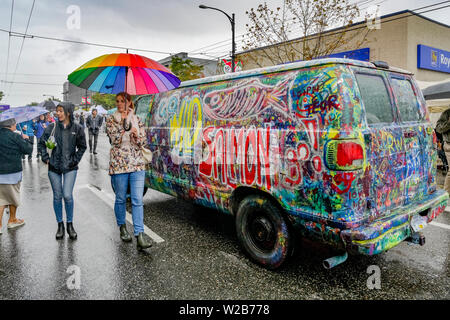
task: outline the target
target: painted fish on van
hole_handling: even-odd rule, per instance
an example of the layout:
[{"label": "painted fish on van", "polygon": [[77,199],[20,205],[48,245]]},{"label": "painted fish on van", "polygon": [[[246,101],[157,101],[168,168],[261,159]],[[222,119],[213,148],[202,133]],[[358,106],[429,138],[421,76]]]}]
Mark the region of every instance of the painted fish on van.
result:
[{"label": "painted fish on van", "polygon": [[247,80],[237,86],[230,88],[212,91],[206,94],[204,98],[204,112],[210,119],[225,120],[237,119],[244,120],[256,116],[268,107],[273,107],[287,115],[289,110],[285,97],[292,77],[287,77],[289,78],[277,84],[275,87],[262,84],[259,79]]}]

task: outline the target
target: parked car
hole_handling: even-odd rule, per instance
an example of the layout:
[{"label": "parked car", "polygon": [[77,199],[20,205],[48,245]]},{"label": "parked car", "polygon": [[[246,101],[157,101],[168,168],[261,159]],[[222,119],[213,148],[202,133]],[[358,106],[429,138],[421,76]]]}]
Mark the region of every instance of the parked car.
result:
[{"label": "parked car", "polygon": [[331,245],[344,254],[324,260],[324,266],[330,268],[345,260],[348,254],[376,255],[406,240],[425,242],[419,231],[445,210],[448,194],[436,187],[436,137],[428,116],[423,97],[411,73],[377,62],[372,63],[345,59],[318,59],[183,82],[179,88],[165,93],[142,96],[136,102],[136,113],[145,120],[149,146],[153,153],[153,159],[146,176],[147,187],[234,215],[239,242],[250,258],[269,269],[278,268],[291,255],[295,237],[306,237]]}]

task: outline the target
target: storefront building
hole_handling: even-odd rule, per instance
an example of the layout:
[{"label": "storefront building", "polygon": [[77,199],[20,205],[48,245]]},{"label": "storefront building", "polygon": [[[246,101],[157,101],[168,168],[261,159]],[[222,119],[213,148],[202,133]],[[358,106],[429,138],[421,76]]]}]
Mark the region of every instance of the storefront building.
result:
[{"label": "storefront building", "polygon": [[[378,25],[361,22],[353,25],[347,33],[350,39],[345,48],[341,48],[329,57],[343,57],[369,61],[375,61],[379,60],[387,62],[391,66],[398,67],[414,73],[417,80],[425,86],[432,83],[450,79],[450,26],[430,19],[408,10],[407,10],[380,17]],[[258,48],[237,54],[237,59],[244,62],[244,70],[260,67],[251,61],[250,55],[260,55],[262,50]],[[371,28],[364,43],[359,47],[355,47],[356,37],[370,27]],[[301,43],[301,38],[290,41]],[[263,66],[271,65],[266,59]],[[328,32],[336,33],[339,29],[335,29]]]}]

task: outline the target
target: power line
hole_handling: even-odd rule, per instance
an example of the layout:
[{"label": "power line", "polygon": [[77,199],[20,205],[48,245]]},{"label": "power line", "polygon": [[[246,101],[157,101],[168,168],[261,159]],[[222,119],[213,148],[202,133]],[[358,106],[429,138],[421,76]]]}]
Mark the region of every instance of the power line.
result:
[{"label": "power line", "polygon": [[[364,0],[354,3],[353,5],[357,6],[360,12],[372,6],[369,4],[377,0]],[[302,26],[299,26],[290,31],[293,33],[295,33],[302,30],[301,27]],[[387,1],[388,0],[383,0],[373,5],[373,6],[377,6]],[[361,18],[361,14],[360,16],[357,18]],[[361,5],[364,7],[360,7]],[[325,33],[328,31],[324,31]],[[358,6],[359,4],[360,6]]]},{"label": "power line", "polygon": [[14,32],[3,29],[0,28],[1,33],[2,32],[7,32],[11,35],[9,36],[25,37],[41,39],[47,40],[64,42],[71,43],[87,45],[103,47],[119,49],[137,51],[155,53],[159,54],[163,54],[172,55],[172,53],[168,52],[157,51],[153,50],[149,50],[134,48],[119,46],[110,45],[90,42],[81,41],[57,38],[44,36],[34,35],[29,34],[29,35],[17,32]]},{"label": "power line", "polygon": [[229,39],[220,41],[216,43],[202,47],[198,49],[193,50],[187,53],[194,53],[209,47],[225,42],[231,41],[232,40],[231,38]]},{"label": "power line", "polygon": [[[450,5],[445,6],[428,10],[427,11],[415,12],[423,9],[439,5],[449,3],[450,1],[443,1],[443,2],[415,9],[410,12],[406,12],[405,16],[398,17],[393,19],[381,21],[381,23],[387,23],[389,22],[407,18],[416,14],[421,14],[426,13],[444,9],[450,6]],[[331,31],[326,31],[322,34],[317,36],[306,36],[308,39],[308,41],[316,39],[320,37],[327,37],[335,35],[342,32],[338,29],[342,29],[342,27]],[[273,47],[282,44],[283,42],[279,42],[279,43],[268,45],[264,47],[260,47],[251,49],[245,52],[249,52],[263,49],[269,47]],[[352,32],[361,29],[366,28],[365,24],[364,26],[349,29],[348,32]],[[285,42],[293,42],[301,40],[304,37],[300,37],[286,41]],[[363,23],[362,21],[357,24]]]},{"label": "power line", "polygon": [[16,94],[11,94],[8,96],[17,96],[26,97],[24,96],[29,97],[36,97],[40,95],[40,93],[32,94],[28,94],[14,93]]},{"label": "power line", "polygon": [[[443,7],[432,9],[425,11],[420,12],[417,14],[424,14],[422,13],[432,12],[438,10],[439,10],[450,7],[450,5],[446,5],[448,6],[443,6]],[[446,2],[450,2],[450,1],[446,1]]]},{"label": "power line", "polygon": [[47,83],[31,82],[15,82],[3,80],[0,82],[5,83],[9,83],[9,84],[13,83],[18,84],[35,85],[45,85],[60,86],[63,84]]},{"label": "power line", "polygon": [[[208,56],[213,53],[215,53],[210,50],[216,50],[230,45],[231,39],[222,41],[216,43],[202,48],[201,49],[212,47],[208,50],[204,51],[198,53],[198,55],[203,55]],[[363,8],[359,8],[359,10],[363,10],[369,7],[371,2],[377,1],[375,0],[363,0],[354,3],[354,5],[364,6]],[[432,7],[450,2],[450,1],[444,1],[442,2],[436,3],[432,5],[429,5],[415,9],[412,11],[422,10],[426,8]],[[244,38],[251,38],[251,35],[247,34],[243,34],[241,40],[236,41],[236,45],[238,46],[244,42]],[[384,0],[375,4],[376,5],[380,5],[388,0]],[[191,52],[191,54],[197,53],[200,49],[198,49]],[[218,46],[214,46],[224,42],[229,42]],[[295,28],[290,31],[294,32],[299,28]],[[286,21],[286,22],[293,21],[293,18]],[[429,12],[434,10],[422,12],[419,13],[424,13]],[[436,9],[439,10],[446,7],[438,8]],[[351,30],[357,30],[356,28]],[[292,41],[291,39],[286,41]],[[220,58],[224,56],[218,57]]]},{"label": "power line", "polygon": [[11,38],[12,22],[13,16],[14,4],[14,0],[12,0],[11,14],[10,19],[10,25],[8,41],[7,57],[6,62],[6,68],[5,77],[5,81],[7,80],[8,68],[9,63],[10,47]]},{"label": "power line", "polygon": [[[23,48],[25,39],[25,37],[23,37],[19,53],[15,69],[12,79],[12,81],[9,88],[8,93],[10,92],[15,79],[15,75],[17,71],[19,64]],[[35,3],[35,0],[33,0],[32,6],[30,12],[27,23],[25,31],[25,36],[28,31],[29,26]]]},{"label": "power line", "polygon": [[[15,73],[15,75],[20,76],[53,76],[62,77],[62,76],[66,77],[68,75],[66,74],[45,74],[27,73]],[[5,74],[4,72],[0,72],[0,74],[4,75]],[[14,73],[9,73],[7,74],[11,75]]]},{"label": "power line", "polygon": [[[9,42],[12,35],[13,36],[35,38],[72,43],[88,45],[107,47],[111,48],[128,49],[130,50],[147,52],[172,55],[172,53],[159,51],[140,49],[131,48],[95,43],[65,39],[61,39],[36,35],[27,35],[27,32],[23,33],[12,32],[12,20],[13,14],[14,0],[12,0],[11,18],[10,25],[10,31],[0,29],[0,31],[9,33]],[[216,50],[222,47],[229,45],[229,43],[218,45],[222,43],[230,41],[231,40],[225,40],[206,46],[196,50],[190,52],[193,53],[191,54],[208,56],[210,57],[219,59],[228,55],[228,54],[217,57],[217,56],[208,55],[207,53],[212,53],[209,51],[198,53],[194,53],[200,50],[211,47],[210,50]],[[412,10],[414,11],[421,10],[431,7],[450,2],[450,1],[444,1],[442,2]],[[357,2],[354,4],[363,4],[365,5],[376,0],[366,0]],[[245,37],[249,37],[249,34],[242,34],[242,39],[237,41],[237,45],[243,42]],[[443,9],[449,6],[444,7],[436,8],[426,11],[419,13],[425,13]],[[400,19],[405,18],[412,15],[411,13],[407,16],[401,17],[393,19],[387,21],[383,21],[383,23]],[[5,72],[5,81],[7,78],[9,72]],[[9,44],[8,46],[8,60],[9,58]],[[350,30],[353,31],[361,28],[357,28]],[[259,48],[253,49],[248,51],[257,50]],[[294,39],[287,41],[296,41]],[[17,64],[16,66],[16,72],[17,70]],[[15,83],[14,81],[11,83]],[[30,17],[31,19],[31,12]],[[8,69],[8,62],[7,67]],[[33,4],[34,7],[34,1]]]},{"label": "power line", "polygon": [[[229,46],[232,39],[227,39],[201,48],[190,51],[189,54],[194,55],[199,54],[197,55],[211,56],[207,54],[209,54],[214,53],[210,50],[214,50],[219,49],[223,47]],[[250,39],[251,35],[247,33],[245,34],[238,35],[237,38],[242,37],[242,39],[236,41],[236,46],[238,46],[244,42],[245,38]],[[375,0],[364,0],[356,2],[352,4],[356,6],[361,5],[367,5],[372,2],[377,1]],[[292,19],[285,20],[284,23],[288,23],[295,20],[295,18],[290,18]],[[388,0],[384,0],[381,2],[377,4],[380,4],[384,2]],[[200,51],[205,49],[207,49],[205,48],[210,48],[206,51]],[[217,46],[215,46],[219,44],[221,44],[222,45]],[[220,43],[223,43],[225,42],[227,43],[223,44]],[[362,10],[361,8],[358,9]],[[367,7],[363,8],[364,9]]]}]

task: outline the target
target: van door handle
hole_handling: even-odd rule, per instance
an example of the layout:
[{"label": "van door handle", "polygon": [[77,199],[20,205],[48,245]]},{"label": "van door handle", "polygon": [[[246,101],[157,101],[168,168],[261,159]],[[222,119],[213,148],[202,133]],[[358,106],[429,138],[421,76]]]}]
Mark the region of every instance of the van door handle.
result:
[{"label": "van door handle", "polygon": [[405,131],[404,133],[404,137],[409,138],[417,136],[417,132],[415,131]]}]

